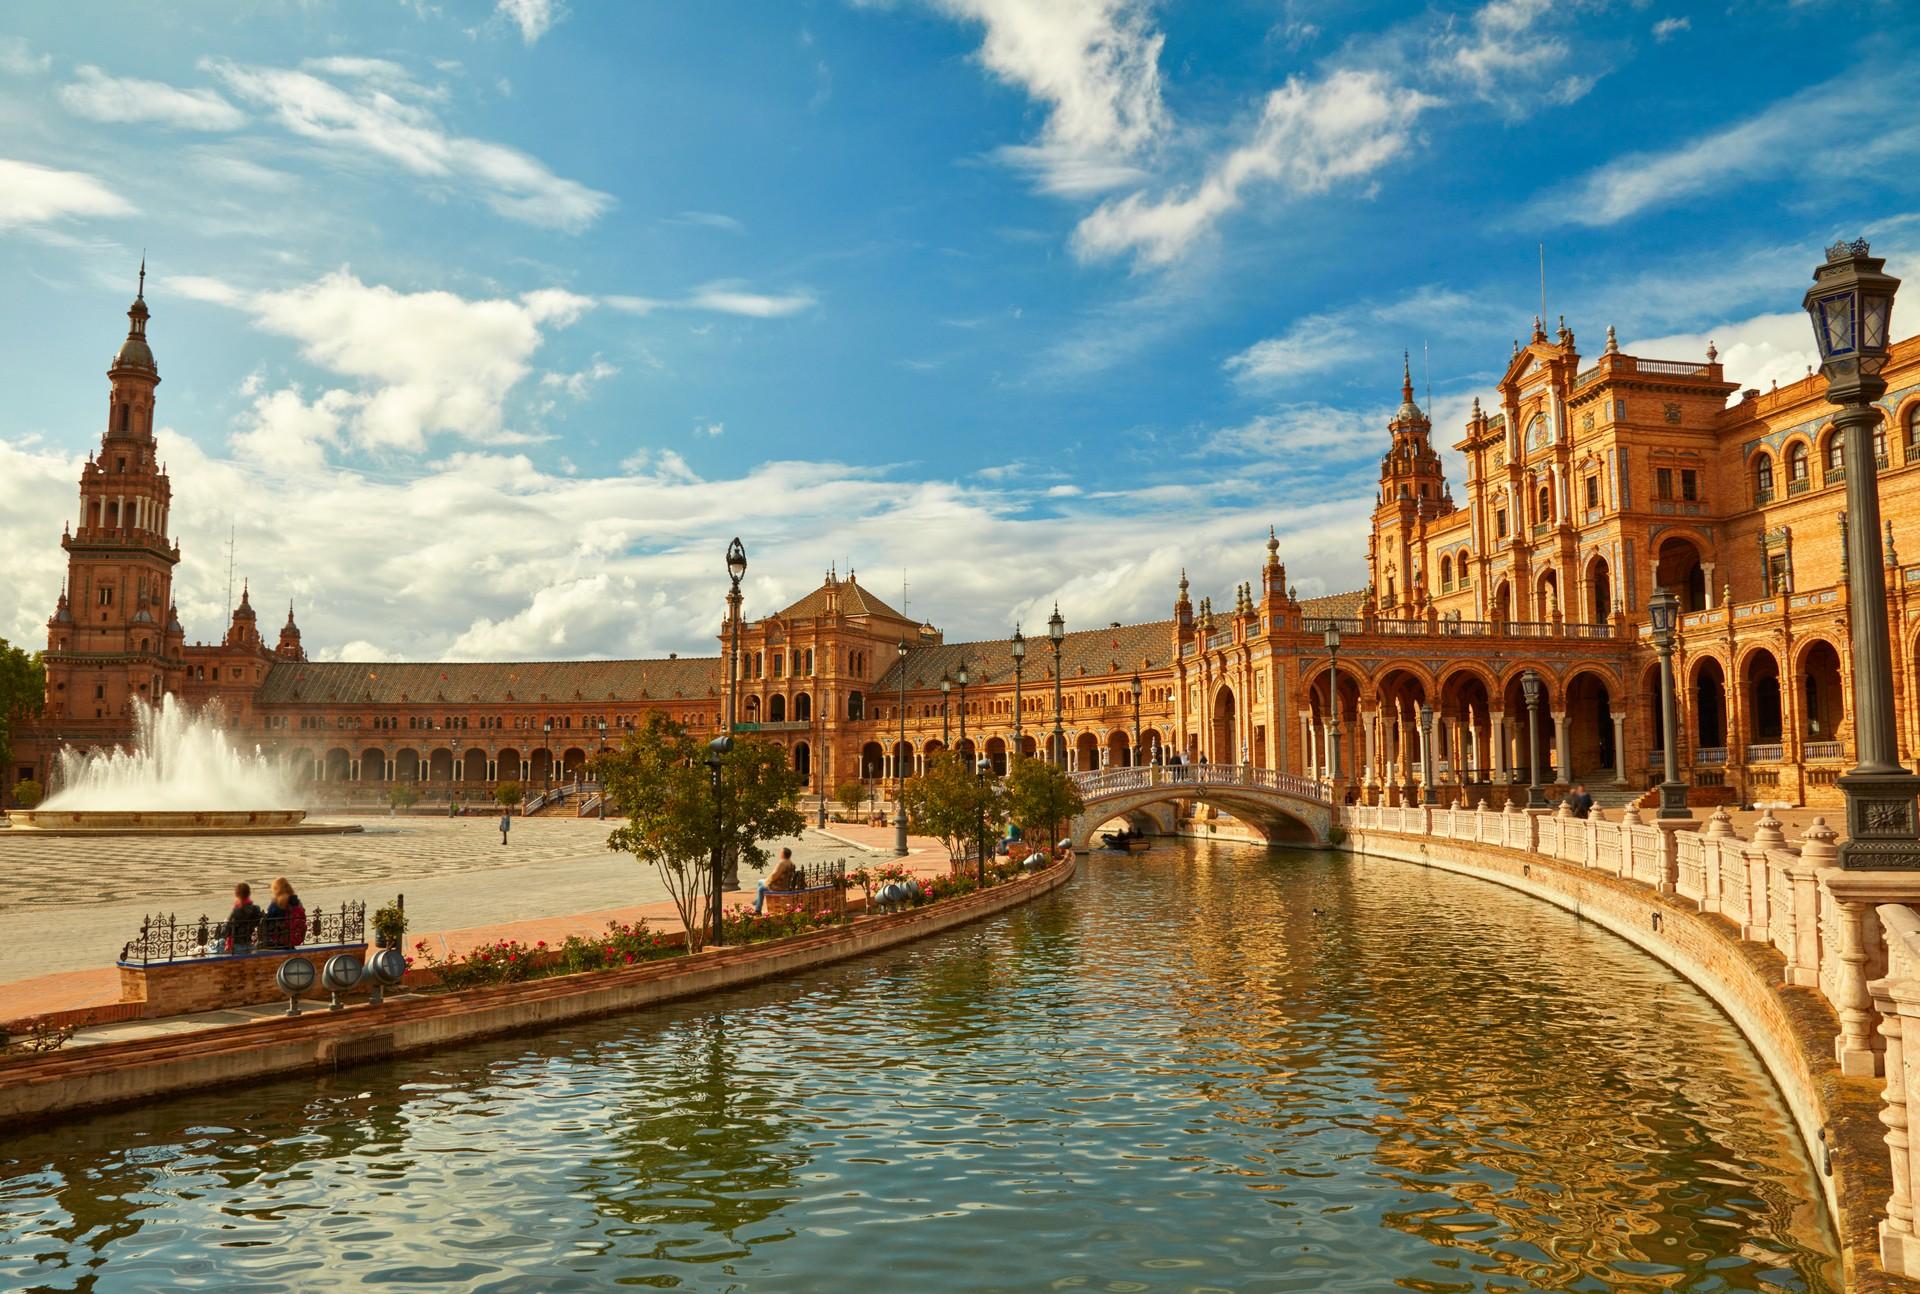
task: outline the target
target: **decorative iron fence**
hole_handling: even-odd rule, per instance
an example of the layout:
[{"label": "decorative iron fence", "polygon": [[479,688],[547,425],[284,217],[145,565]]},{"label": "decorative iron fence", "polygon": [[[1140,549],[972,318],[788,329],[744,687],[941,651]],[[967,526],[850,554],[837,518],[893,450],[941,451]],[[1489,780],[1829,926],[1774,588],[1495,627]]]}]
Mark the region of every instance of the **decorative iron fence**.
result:
[{"label": "decorative iron fence", "polygon": [[202,916],[183,920],[172,914],[146,916],[137,935],[123,945],[118,961],[125,964],[145,965],[304,947],[362,946],[366,940],[364,902],[343,903],[338,910],[313,909],[306,912],[304,932],[290,929],[287,917],[262,918],[250,923]]},{"label": "decorative iron fence", "polygon": [[803,865],[797,868],[799,884],[789,889],[767,891],[769,910],[776,914],[790,913],[803,911],[815,916],[844,917],[846,912],[846,864],[843,858]]}]

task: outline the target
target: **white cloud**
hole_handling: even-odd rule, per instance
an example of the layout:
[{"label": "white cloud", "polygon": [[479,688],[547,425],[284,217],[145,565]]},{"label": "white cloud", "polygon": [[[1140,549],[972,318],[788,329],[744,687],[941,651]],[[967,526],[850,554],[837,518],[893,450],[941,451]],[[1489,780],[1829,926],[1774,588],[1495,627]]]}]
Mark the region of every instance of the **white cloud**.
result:
[{"label": "white cloud", "polygon": [[[1824,180],[1906,164],[1920,148],[1920,136],[1897,97],[1885,96],[1872,78],[1848,77],[1779,101],[1751,117],[1707,133],[1669,149],[1625,154],[1530,202],[1519,219],[1532,228],[1542,222],[1588,226],[1605,226],[1707,195],[1723,201],[1742,184],[1777,177]],[[1858,147],[1833,148],[1837,137],[1858,141]]]},{"label": "white cloud", "polygon": [[497,0],[496,12],[517,26],[524,43],[530,46],[536,43],[565,13],[565,8],[555,0]]},{"label": "white cloud", "polygon": [[0,157],[0,228],[41,224],[71,216],[112,216],[133,214],[134,207],[95,178],[83,172],[60,170]]},{"label": "white cloud", "polygon": [[310,404],[305,401],[298,385],[256,396],[251,412],[243,419],[244,429],[233,435],[233,448],[241,458],[285,472],[320,469],[326,461],[328,451],[340,446],[342,426],[349,413],[363,401],[352,393],[338,389],[326,391]]},{"label": "white cloud", "polygon": [[716,420],[702,424],[697,424],[694,429],[694,435],[710,439],[715,439],[723,435],[725,430],[724,423]]},{"label": "white cloud", "polygon": [[609,295],[601,298],[604,304],[629,314],[646,315],[662,309],[703,311],[761,318],[782,318],[802,312],[818,304],[816,298],[804,292],[773,294],[751,291],[739,280],[724,280],[703,285],[682,298],[674,299],[619,295]]},{"label": "white cloud", "polygon": [[1806,313],[1796,310],[1727,322],[1702,332],[1680,333],[1645,339],[1622,339],[1621,349],[1629,354],[1656,360],[1704,362],[1709,342],[1717,349],[1726,379],[1744,388],[1769,389],[1773,383],[1790,384],[1805,377],[1810,366],[1817,366],[1818,356]]},{"label": "white cloud", "polygon": [[60,88],[57,96],[70,113],[99,122],[165,125],[184,130],[231,131],[245,124],[247,117],[213,89],[184,89],[159,82],[130,78],[110,77],[96,66],[82,65],[76,69],[76,79]]},{"label": "white cloud", "polygon": [[21,37],[6,36],[0,38],[0,72],[17,76],[28,76],[43,73],[51,67],[51,56],[47,54],[35,55],[26,41]]},{"label": "white cloud", "polygon": [[263,165],[234,153],[211,148],[191,149],[188,155],[190,165],[205,177],[218,183],[271,192],[283,192],[296,186],[296,177],[287,172]]},{"label": "white cloud", "polygon": [[202,64],[239,98],[269,111],[286,130],[319,143],[376,157],[418,176],[470,189],[499,214],[521,222],[575,232],[590,226],[614,204],[611,196],[554,174],[535,158],[505,145],[450,133],[427,106],[400,100],[362,75],[353,76],[351,89],[306,71],[239,65],[224,59],[207,59]]},{"label": "white cloud", "polygon": [[1081,259],[1093,260],[1131,253],[1143,264],[1164,264],[1179,258],[1218,221],[1244,204],[1250,186],[1273,183],[1290,194],[1311,194],[1373,173],[1405,150],[1418,117],[1439,100],[1391,82],[1382,72],[1344,69],[1315,82],[1294,78],[1269,94],[1260,117],[1247,140],[1214,162],[1198,185],[1154,199],[1138,192],[1103,204],[1080,223],[1073,238]]},{"label": "white cloud", "polygon": [[155,294],[207,302],[230,307],[239,307],[247,301],[247,295],[243,290],[217,277],[196,275],[169,275],[156,277]]},{"label": "white cloud", "polygon": [[1082,195],[1138,180],[1141,174],[1134,160],[1158,143],[1170,126],[1162,98],[1158,59],[1165,36],[1153,26],[1150,0],[1057,0],[1043,5],[1021,0],[932,0],[937,7],[955,17],[980,23],[986,30],[978,58],[1000,81],[1020,88],[1050,111],[1037,143],[999,149],[1001,159],[1034,172],[1047,191]]},{"label": "white cloud", "polygon": [[1652,29],[1652,34],[1657,42],[1665,42],[1677,34],[1691,29],[1691,21],[1688,16],[1664,18],[1656,22]]},{"label": "white cloud", "polygon": [[721,213],[693,210],[681,211],[677,216],[667,219],[669,223],[705,227],[732,233],[745,233],[745,225],[737,218]]},{"label": "white cloud", "polygon": [[1295,464],[1303,457],[1350,458],[1374,454],[1385,442],[1389,411],[1368,414],[1315,403],[1289,404],[1239,425],[1214,431],[1205,442],[1206,452]]},{"label": "white cloud", "polygon": [[1463,30],[1446,32],[1440,40],[1444,72],[1463,83],[1480,99],[1502,105],[1512,116],[1533,109],[1543,97],[1549,103],[1567,104],[1584,96],[1596,79],[1592,73],[1568,74],[1561,71],[1570,60],[1571,49],[1564,37],[1540,30],[1541,20],[1553,18],[1561,9],[1549,0],[1491,0],[1471,15]]},{"label": "white cloud", "polygon": [[588,368],[573,373],[547,372],[541,376],[541,385],[546,388],[562,391],[575,400],[584,400],[593,386],[620,372],[617,367],[596,356]]},{"label": "white cloud", "polygon": [[1373,357],[1395,347],[1392,343],[1383,344],[1383,334],[1400,333],[1410,348],[1411,336],[1429,328],[1454,327],[1490,312],[1468,293],[1428,284],[1402,298],[1381,304],[1360,303],[1335,311],[1301,317],[1280,335],[1262,340],[1228,358],[1223,365],[1236,381],[1252,386],[1275,386]]}]

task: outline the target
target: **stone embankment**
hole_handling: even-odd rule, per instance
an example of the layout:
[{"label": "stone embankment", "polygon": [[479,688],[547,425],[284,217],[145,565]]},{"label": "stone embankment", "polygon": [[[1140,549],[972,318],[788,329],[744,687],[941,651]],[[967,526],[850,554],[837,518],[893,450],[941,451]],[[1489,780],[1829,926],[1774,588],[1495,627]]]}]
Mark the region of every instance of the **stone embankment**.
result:
[{"label": "stone embankment", "polygon": [[481,1039],[622,1012],[779,977],[918,940],[1002,912],[1055,890],[1071,878],[1075,866],[1070,859],[999,886],[895,914],[859,917],[845,926],[742,947],[725,947],[614,971],[592,972],[436,994],[390,998],[382,1007],[359,1002],[339,1012],[311,1008],[304,1014],[202,1031],[73,1049],[0,1065],[0,1128],[49,1121],[104,1107],[147,1101],[186,1091],[333,1069],[407,1053],[446,1049]]},{"label": "stone embankment", "polygon": [[1920,1289],[1920,1239],[1915,1236],[1911,1190],[1916,1165],[1906,1130],[1909,1104],[1920,1099],[1920,1071],[1902,1062],[1901,1037],[1920,1036],[1920,918],[1907,904],[1920,898],[1920,875],[1846,872],[1837,867],[1836,834],[1819,818],[1793,843],[1770,816],[1759,821],[1750,840],[1738,838],[1724,809],[1706,821],[1657,824],[1629,808],[1622,819],[1484,809],[1357,806],[1344,810],[1345,846],[1358,853],[1440,868],[1503,884],[1566,908],[1642,947],[1703,989],[1742,1030],[1776,1081],[1806,1144],[1842,1246],[1848,1290]]}]

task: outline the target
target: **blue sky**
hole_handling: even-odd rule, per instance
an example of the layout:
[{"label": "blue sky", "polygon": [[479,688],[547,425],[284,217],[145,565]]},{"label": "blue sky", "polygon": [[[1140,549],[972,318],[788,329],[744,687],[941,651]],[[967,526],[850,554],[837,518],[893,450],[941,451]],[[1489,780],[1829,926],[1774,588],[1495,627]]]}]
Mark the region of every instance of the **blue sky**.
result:
[{"label": "blue sky", "polygon": [[144,248],[190,637],[217,636],[227,607],[225,537],[263,605],[296,598],[309,647],[332,657],[537,657],[706,651],[718,619],[719,554],[735,532],[749,544],[752,609],[772,611],[836,563],[956,635],[999,633],[1059,601],[1075,625],[1165,615],[1181,566],[1221,601],[1256,570],[1269,524],[1303,594],[1357,586],[1373,477],[1405,350],[1446,445],[1540,305],[1538,244],[1546,244],[1548,304],[1595,354],[1611,322],[1626,349],[1690,358],[1712,337],[1739,381],[1798,376],[1810,356],[1798,294],[1826,241],[1865,232],[1901,273],[1920,227],[1920,123],[1904,90],[1917,21],[1899,6],[1606,4],[1505,0],[1449,6],[1226,0],[898,0],[622,5],[475,3],[146,7],[97,22],[56,4],[10,6],[0,21],[0,361],[0,525],[16,577],[0,593],[0,636],[37,643],[58,582],[77,466],[102,429],[104,377]]}]

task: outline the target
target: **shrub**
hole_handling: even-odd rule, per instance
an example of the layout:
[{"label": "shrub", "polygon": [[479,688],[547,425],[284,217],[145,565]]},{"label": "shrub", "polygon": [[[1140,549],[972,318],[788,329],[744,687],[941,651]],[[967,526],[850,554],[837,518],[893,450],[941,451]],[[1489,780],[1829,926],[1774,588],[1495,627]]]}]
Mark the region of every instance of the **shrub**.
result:
[{"label": "shrub", "polygon": [[835,799],[848,814],[858,814],[867,797],[866,787],[859,780],[849,780],[840,784],[835,790]]},{"label": "shrub", "polygon": [[509,808],[520,803],[524,796],[521,784],[517,780],[499,783],[493,794],[495,801],[504,808]]},{"label": "shrub", "polygon": [[387,797],[390,806],[396,809],[405,809],[417,804],[420,798],[419,791],[410,783],[396,783],[390,786]]},{"label": "shrub", "polygon": [[31,810],[40,802],[44,795],[43,786],[32,778],[17,782],[13,787],[12,796],[15,804],[22,809]]},{"label": "shrub", "polygon": [[397,901],[382,906],[374,914],[372,922],[376,943],[382,947],[400,948],[409,923],[404,910]]}]

